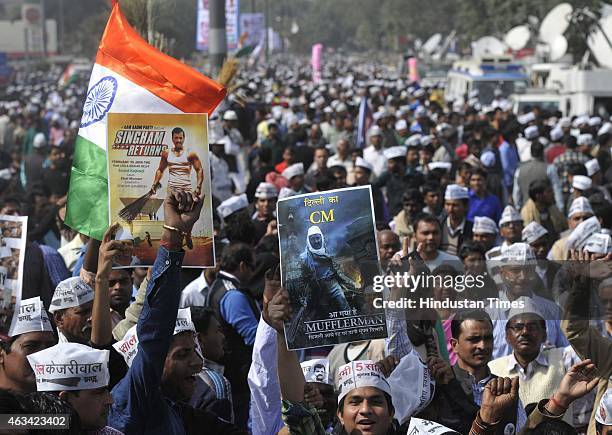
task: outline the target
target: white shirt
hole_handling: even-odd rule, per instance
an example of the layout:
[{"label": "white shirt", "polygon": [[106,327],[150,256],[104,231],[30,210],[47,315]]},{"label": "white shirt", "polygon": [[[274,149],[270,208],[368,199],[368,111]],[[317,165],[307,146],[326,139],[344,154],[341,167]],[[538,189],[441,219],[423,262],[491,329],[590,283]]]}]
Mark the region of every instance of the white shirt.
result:
[{"label": "white shirt", "polygon": [[431,260],[424,260],[425,265],[432,271],[442,264],[446,264],[450,265],[456,269],[461,272],[463,271],[463,265],[460,259],[456,256],[452,255],[438,249],[438,254],[436,258]]},{"label": "white shirt", "polygon": [[540,352],[535,360],[532,361],[524,368],[519,364],[515,357],[514,353],[513,351],[510,355],[508,363],[508,372],[516,371],[518,373],[520,381],[526,381],[530,380],[535,372],[536,366],[539,365],[544,367],[548,367],[549,365],[548,357],[546,353]]},{"label": "white shirt", "polygon": [[180,306],[182,308],[193,306],[205,306],[207,295],[208,295],[209,287],[204,276],[204,271],[198,277],[187,285],[183,290],[181,295]]},{"label": "white shirt", "polygon": [[376,150],[372,144],[363,150],[363,157],[366,162],[372,164],[373,168],[373,172],[377,178],[386,170],[387,164],[387,159],[384,155],[383,149]]},{"label": "white shirt", "polygon": [[283,427],[281,412],[282,407],[277,365],[277,346],[276,331],[269,326],[264,320],[260,317],[253,350],[252,360],[247,379],[251,394],[250,416],[253,435],[264,435],[276,433]]}]

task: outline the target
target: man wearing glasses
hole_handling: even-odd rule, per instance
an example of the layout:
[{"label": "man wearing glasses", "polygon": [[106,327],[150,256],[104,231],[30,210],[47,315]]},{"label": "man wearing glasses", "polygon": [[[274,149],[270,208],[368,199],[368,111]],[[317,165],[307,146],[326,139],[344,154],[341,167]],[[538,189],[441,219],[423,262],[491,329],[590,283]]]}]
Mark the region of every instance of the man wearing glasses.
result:
[{"label": "man wearing glasses", "polygon": [[511,309],[508,315],[509,319],[506,324],[506,340],[513,350],[509,355],[490,361],[489,366],[492,373],[501,377],[519,377],[519,398],[524,405],[538,403],[542,400],[549,399],[557,402],[567,410],[564,418],[568,424],[572,424],[573,409],[571,404],[563,403],[564,399],[554,394],[569,368],[564,363],[571,360],[565,357],[565,349],[558,347],[544,347],[547,337],[547,322],[537,303],[532,298],[522,297],[515,300],[523,307]]},{"label": "man wearing glasses", "polygon": [[507,339],[507,330],[506,325],[513,308],[521,308],[521,301],[527,300],[537,306],[545,321],[546,325],[544,337],[544,343],[548,346],[566,347],[568,343],[560,328],[561,313],[559,306],[549,299],[539,296],[532,291],[541,282],[536,272],[537,260],[531,247],[525,243],[515,243],[506,247],[502,246],[500,256],[493,261],[499,268],[502,283],[498,286],[499,290],[497,299],[489,304],[486,310],[494,324],[494,343],[493,358],[499,358],[511,354],[512,346]]}]

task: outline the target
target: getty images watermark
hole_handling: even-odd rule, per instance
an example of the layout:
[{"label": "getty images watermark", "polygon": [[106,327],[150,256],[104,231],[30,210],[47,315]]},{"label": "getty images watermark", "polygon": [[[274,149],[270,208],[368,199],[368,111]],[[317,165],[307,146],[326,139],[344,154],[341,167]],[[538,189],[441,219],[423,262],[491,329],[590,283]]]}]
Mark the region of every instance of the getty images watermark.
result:
[{"label": "getty images watermark", "polygon": [[[403,297],[392,300],[385,300],[382,296],[373,298],[372,303],[375,308],[404,309],[485,309],[490,308],[507,310],[524,308],[524,300],[511,301],[492,296],[486,298],[487,275],[467,275],[461,274],[451,275],[411,274],[407,272],[397,272],[392,274],[374,276],[373,291],[381,293],[386,289],[400,288],[406,290],[414,295],[417,291],[433,289],[434,296],[429,295],[415,298]],[[439,298],[435,297],[435,289],[439,289],[444,296]],[[470,297],[458,298],[459,294],[465,293],[469,293]]]}]

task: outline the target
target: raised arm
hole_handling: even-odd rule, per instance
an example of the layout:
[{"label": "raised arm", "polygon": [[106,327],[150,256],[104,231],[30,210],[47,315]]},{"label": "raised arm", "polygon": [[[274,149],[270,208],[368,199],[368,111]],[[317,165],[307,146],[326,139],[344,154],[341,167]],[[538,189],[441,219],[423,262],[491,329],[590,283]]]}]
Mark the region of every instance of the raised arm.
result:
[{"label": "raised arm", "polygon": [[290,304],[289,295],[285,289],[282,289],[276,293],[272,299],[267,305],[266,315],[264,318],[269,325],[277,331],[277,352],[278,374],[282,399],[293,402],[302,402],[304,397],[304,386],[305,382],[302,370],[298,360],[296,352],[287,350],[284,333],[284,323],[290,319],[292,311]]},{"label": "raised arm", "polygon": [[573,366],[564,376],[559,386],[553,394],[551,398],[540,401],[528,417],[527,422],[522,429],[520,433],[525,433],[530,429],[535,429],[538,425],[546,420],[561,420],[569,407],[575,400],[579,399],[587,394],[597,386],[599,379],[596,375],[597,369],[591,360],[584,360]]},{"label": "raised arm", "polygon": [[[183,236],[176,231],[164,229],[159,249],[148,286],[143,308],[137,326],[137,333],[139,340],[138,351],[126,376],[113,390],[113,395],[123,400],[115,403],[109,420],[115,428],[122,428],[124,432],[141,431],[146,419],[150,416],[150,412],[161,398],[160,386],[164,363],[173,335],[181,292],[180,271],[184,253],[181,249]],[[171,191],[164,202],[164,216],[167,224],[188,234],[199,217],[202,205],[201,201],[193,202],[192,197],[181,192]]]},{"label": "raised arm", "polygon": [[132,251],[129,245],[123,243],[117,240],[113,240],[113,236],[119,226],[116,222],[115,224],[109,227],[104,235],[99,251],[97,271],[95,281],[95,293],[92,312],[92,319],[91,342],[93,346],[103,347],[109,345],[112,341],[112,325],[110,313],[109,276],[112,270],[113,260],[117,255],[131,255]]}]

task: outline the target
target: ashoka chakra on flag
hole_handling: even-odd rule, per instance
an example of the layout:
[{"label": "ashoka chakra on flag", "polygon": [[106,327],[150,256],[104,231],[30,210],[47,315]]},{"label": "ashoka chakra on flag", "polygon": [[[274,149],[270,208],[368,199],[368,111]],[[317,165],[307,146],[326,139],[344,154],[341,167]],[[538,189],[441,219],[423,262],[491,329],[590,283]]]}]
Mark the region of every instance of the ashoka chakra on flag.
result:
[{"label": "ashoka chakra on flag", "polygon": [[91,88],[86,97],[83,109],[83,113],[80,127],[85,127],[101,120],[102,120],[111,107],[116,94],[118,85],[116,79],[111,76],[105,76]]}]

